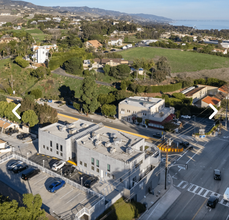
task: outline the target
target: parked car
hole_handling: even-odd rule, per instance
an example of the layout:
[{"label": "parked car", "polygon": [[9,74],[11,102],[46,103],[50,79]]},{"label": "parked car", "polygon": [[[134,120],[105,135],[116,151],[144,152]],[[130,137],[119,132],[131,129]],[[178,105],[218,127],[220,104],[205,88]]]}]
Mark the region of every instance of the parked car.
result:
[{"label": "parked car", "polygon": [[109,53],[109,51],[104,51],[104,53]]},{"label": "parked car", "polygon": [[112,49],[109,51],[116,51],[116,49]]},{"label": "parked car", "polygon": [[60,179],[56,181],[50,185],[48,191],[52,193],[57,193],[55,192],[66,185],[66,184],[64,180]]},{"label": "parked car", "polygon": [[56,171],[60,169],[64,166],[66,162],[61,160],[62,161],[59,161],[55,162],[52,166],[52,170]]},{"label": "parked car", "polygon": [[10,170],[11,170],[16,166],[23,163],[23,161],[18,160],[16,161],[15,161],[11,163],[6,167]]},{"label": "parked car", "polygon": [[71,176],[72,172],[73,174],[76,169],[73,165],[67,165],[66,167],[65,165],[62,171],[63,175],[66,176]]},{"label": "parked car", "polygon": [[186,115],[181,115],[181,118],[190,119],[191,117],[192,116]]},{"label": "parked car", "polygon": [[34,167],[31,168],[22,173],[21,178],[24,180],[28,180],[32,178],[33,176],[37,175],[40,171],[38,168]]},{"label": "parked car", "polygon": [[47,101],[50,103],[52,103],[52,100],[50,99]]},{"label": "parked car", "polygon": [[189,150],[193,149],[193,148],[192,144],[191,146],[189,142],[185,141],[179,143],[181,144],[179,145],[184,146],[182,147],[186,149],[187,147]]},{"label": "parked car", "polygon": [[219,201],[218,197],[214,196],[210,196],[209,200],[208,198],[207,206],[209,206],[211,208],[215,208],[217,203],[219,202]]},{"label": "parked car", "polygon": [[28,165],[24,163],[20,164],[19,164],[15,166],[12,170],[14,173],[18,173],[28,168]]},{"label": "parked car", "polygon": [[94,184],[99,180],[96,178],[91,178],[87,179],[84,183],[84,186],[88,188],[91,188],[93,184]]},{"label": "parked car", "polygon": [[213,175],[215,180],[221,180],[221,171],[217,169],[214,169]]},{"label": "parked car", "polygon": [[152,137],[158,138],[162,138],[162,134],[160,133],[156,133],[152,135],[154,136]]}]

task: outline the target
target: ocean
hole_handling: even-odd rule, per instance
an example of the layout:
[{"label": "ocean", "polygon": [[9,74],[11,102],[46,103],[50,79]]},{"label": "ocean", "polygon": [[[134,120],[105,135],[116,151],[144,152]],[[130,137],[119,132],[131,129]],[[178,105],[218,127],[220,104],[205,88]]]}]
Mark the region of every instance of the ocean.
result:
[{"label": "ocean", "polygon": [[217,30],[225,29],[229,29],[229,20],[178,20],[169,24],[176,26],[182,26],[195,27],[195,29],[209,29],[207,30],[214,29],[219,29]]}]

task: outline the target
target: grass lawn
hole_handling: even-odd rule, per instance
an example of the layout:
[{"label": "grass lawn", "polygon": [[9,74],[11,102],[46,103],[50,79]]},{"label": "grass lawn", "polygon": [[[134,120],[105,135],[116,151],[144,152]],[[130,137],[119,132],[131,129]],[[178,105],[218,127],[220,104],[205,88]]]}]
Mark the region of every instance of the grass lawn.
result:
[{"label": "grass lawn", "polygon": [[36,42],[41,42],[45,40],[45,36],[47,36],[47,34],[31,34],[34,38]]},{"label": "grass lawn", "polygon": [[[0,60],[0,67],[1,71],[0,78],[0,92],[4,94],[4,90],[1,89],[1,87],[8,88],[10,79],[12,73],[13,79],[13,90],[15,90],[17,96],[22,96],[22,94],[27,93],[32,90],[38,88],[42,90],[43,96],[51,97],[54,98],[54,96],[58,97],[61,93],[59,88],[63,86],[69,87],[69,90],[75,91],[75,97],[78,98],[80,97],[79,92],[82,84],[82,80],[80,80],[54,74],[45,78],[45,79],[39,81],[35,78],[30,75],[30,69],[24,69],[14,63],[10,59]],[[108,93],[111,91],[116,90],[116,88],[99,85],[97,84],[98,94],[103,93]],[[9,63],[10,61],[11,68],[6,68],[5,64]],[[68,89],[64,89],[65,92]]]},{"label": "grass lawn", "polygon": [[98,219],[99,219],[109,213],[111,213],[103,220],[131,220],[135,218],[138,218],[140,213],[144,212],[145,210],[144,206],[140,203],[133,202],[129,203],[127,203],[122,199],[124,198],[121,198],[117,201],[101,215]]},{"label": "grass lawn", "polygon": [[139,42],[140,40],[141,42],[141,39],[137,39],[136,36],[132,35],[128,36],[128,42],[123,42],[126,43],[134,43],[134,44]]},{"label": "grass lawn", "polygon": [[168,60],[171,66],[172,71],[173,73],[182,72],[186,72],[197,71],[207,69],[215,69],[220,68],[229,67],[229,58],[216,56],[217,55],[211,55],[184,51],[169,49],[158,48],[146,47],[137,47],[139,48],[134,48],[132,49],[119,52],[123,57],[125,59],[129,60],[133,60],[136,58],[152,58],[156,60],[161,56],[165,56]]}]

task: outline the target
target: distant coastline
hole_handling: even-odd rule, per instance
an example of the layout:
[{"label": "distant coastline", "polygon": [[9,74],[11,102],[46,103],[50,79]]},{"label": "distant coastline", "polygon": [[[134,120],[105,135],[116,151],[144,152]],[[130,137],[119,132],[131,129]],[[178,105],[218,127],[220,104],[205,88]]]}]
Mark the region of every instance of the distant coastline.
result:
[{"label": "distant coastline", "polygon": [[229,29],[229,20],[175,20],[173,21],[168,24],[175,26],[185,26],[192,27],[196,29],[208,29],[206,30],[216,29],[220,30],[225,29]]}]

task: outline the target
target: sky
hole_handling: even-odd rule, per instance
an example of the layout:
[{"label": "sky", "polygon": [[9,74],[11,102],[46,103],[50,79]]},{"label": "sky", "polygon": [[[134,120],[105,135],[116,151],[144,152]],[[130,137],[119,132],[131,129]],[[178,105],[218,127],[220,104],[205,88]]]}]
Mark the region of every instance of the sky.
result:
[{"label": "sky", "polygon": [[228,11],[229,5],[229,0],[158,0],[122,0],[116,0],[112,1],[102,0],[47,0],[24,0],[32,3],[37,5],[48,6],[74,6],[78,7],[85,6],[92,8],[97,8],[117,11],[129,13],[138,13],[151,14],[165,17],[170,18],[176,20],[183,20],[181,19],[190,20],[229,20],[229,15]]}]

